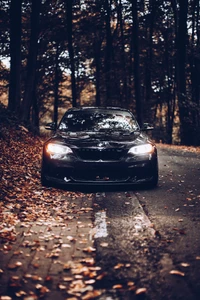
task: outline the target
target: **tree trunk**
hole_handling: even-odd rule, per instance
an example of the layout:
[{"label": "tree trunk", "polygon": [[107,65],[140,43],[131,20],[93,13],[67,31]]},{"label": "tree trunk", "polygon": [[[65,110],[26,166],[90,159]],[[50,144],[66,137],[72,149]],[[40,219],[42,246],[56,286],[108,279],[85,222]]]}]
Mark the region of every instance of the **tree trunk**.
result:
[{"label": "tree trunk", "polygon": [[[199,77],[200,71],[200,58],[198,54],[196,54],[194,58],[194,100],[197,105],[200,105],[200,75]],[[197,38],[196,41],[196,48],[199,49],[200,41],[200,5],[199,0],[195,0],[196,6],[196,20],[194,20],[196,26],[195,26]],[[200,125],[200,122],[199,123]]]},{"label": "tree trunk", "polygon": [[105,82],[106,88],[106,105],[109,105],[111,98],[111,68],[112,50],[112,40],[110,24],[110,7],[111,5],[110,0],[105,0],[104,7],[105,5],[105,11],[106,29],[106,47],[105,52],[106,50],[105,57],[105,76],[106,84]]},{"label": "tree trunk", "polygon": [[139,38],[138,21],[138,17],[137,12],[138,14],[137,5],[137,0],[133,0],[132,3],[132,13],[133,21],[132,36],[133,42],[134,62],[134,76],[135,90],[136,110],[137,119],[139,124],[141,125],[143,120],[142,109],[141,97],[140,90],[140,68],[139,49]]},{"label": "tree trunk", "polygon": [[187,22],[188,4],[188,0],[180,0],[179,3],[180,8],[179,15],[178,38],[178,45],[177,43],[178,48],[177,50],[178,56],[177,54],[178,62],[178,99],[179,107],[180,127],[180,133],[181,143],[186,145],[190,145],[192,140],[190,118],[190,116],[188,104],[186,92],[186,53],[187,31]]},{"label": "tree trunk", "polygon": [[22,0],[12,0],[10,6],[10,55],[11,59],[10,64],[10,74],[9,95],[8,108],[12,111],[18,112],[20,107],[21,95],[20,77],[21,63],[21,14]]},{"label": "tree trunk", "polygon": [[[167,108],[166,121],[166,141],[168,144],[172,144],[173,136],[172,138],[173,128],[174,119],[175,107],[175,98],[173,94],[173,87],[172,83],[173,73],[173,65],[171,65],[171,62],[169,58],[170,50],[169,48],[170,42],[169,34],[170,30],[169,31],[167,27],[163,32],[164,42],[164,50],[165,48],[164,54],[164,58],[163,65],[166,70],[166,73],[167,79],[163,79],[167,81],[166,92],[165,91],[166,96]],[[163,85],[165,84],[164,82]]]},{"label": "tree trunk", "polygon": [[76,85],[75,66],[74,50],[73,43],[73,18],[72,9],[73,7],[72,0],[65,0],[66,6],[66,15],[67,21],[66,19],[67,27],[67,33],[68,49],[70,61],[71,73],[71,80],[72,98],[72,106],[75,107],[77,106],[77,98]]},{"label": "tree trunk", "polygon": [[153,46],[153,35],[154,29],[155,17],[157,5],[156,1],[152,1],[150,4],[150,23],[149,28],[147,32],[148,45],[146,61],[146,69],[145,74],[146,72],[146,79],[145,77],[146,85],[145,83],[146,89],[146,93],[145,97],[146,103],[148,106],[149,108],[149,103],[151,99],[152,95],[152,60],[153,54],[152,56]]},{"label": "tree trunk", "polygon": [[56,49],[55,66],[55,75],[54,92],[54,121],[56,125],[57,128],[58,118],[58,107],[59,97],[58,93],[59,89],[59,45],[57,41],[56,45]]},{"label": "tree trunk", "polygon": [[102,41],[98,40],[98,36],[96,34],[96,36],[93,46],[94,44],[94,58],[96,70],[95,78],[96,80],[96,106],[100,106],[101,105],[100,94],[100,67],[101,63],[100,59],[101,47],[101,42]]},{"label": "tree trunk", "polygon": [[128,108],[128,101],[127,88],[127,84],[126,67],[125,50],[124,32],[123,24],[122,11],[122,0],[119,0],[118,13],[119,22],[120,26],[120,40],[121,48],[122,60],[121,58],[122,64],[121,66],[122,70],[122,78],[123,84],[121,93],[122,95],[122,103],[123,101]]},{"label": "tree trunk", "polygon": [[33,102],[32,109],[32,122],[34,129],[35,134],[39,134],[40,130],[39,125],[39,111],[37,95],[36,88],[37,85],[35,80],[34,87],[32,97],[32,104]]},{"label": "tree trunk", "polygon": [[32,97],[34,85],[36,71],[37,65],[38,42],[39,30],[39,16],[40,10],[41,0],[33,0],[32,2],[31,23],[31,32],[29,49],[27,65],[27,73],[25,85],[25,89],[24,96],[22,104],[22,117],[23,121],[28,122],[30,121],[30,111],[32,104]]}]

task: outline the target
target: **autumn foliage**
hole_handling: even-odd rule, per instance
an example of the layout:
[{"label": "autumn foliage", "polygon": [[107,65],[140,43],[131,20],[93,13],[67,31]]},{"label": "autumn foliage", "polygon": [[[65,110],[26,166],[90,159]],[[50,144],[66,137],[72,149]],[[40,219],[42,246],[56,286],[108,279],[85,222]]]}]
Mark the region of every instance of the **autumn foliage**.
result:
[{"label": "autumn foliage", "polygon": [[0,243],[0,291],[1,299],[39,299],[52,292],[57,293],[59,300],[61,294],[65,295],[82,296],[86,299],[91,299],[100,295],[100,291],[94,289],[92,285],[97,279],[100,268],[95,266],[94,254],[96,250],[93,246],[93,241],[88,239],[85,232],[89,232],[92,227],[91,220],[92,207],[91,194],[85,195],[79,192],[71,192],[54,188],[43,188],[40,182],[41,153],[43,140],[33,134],[18,121],[17,117],[1,106],[0,111],[0,118],[1,122],[0,133],[1,146],[0,151]]}]

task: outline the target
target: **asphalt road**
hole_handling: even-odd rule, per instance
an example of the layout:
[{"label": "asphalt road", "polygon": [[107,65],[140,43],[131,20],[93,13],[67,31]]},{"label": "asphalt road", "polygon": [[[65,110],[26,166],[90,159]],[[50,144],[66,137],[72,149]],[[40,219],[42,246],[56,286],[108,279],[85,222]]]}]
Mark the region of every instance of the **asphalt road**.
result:
[{"label": "asphalt road", "polygon": [[[94,200],[95,206],[95,222],[96,228],[95,243],[97,250],[96,262],[105,270],[106,275],[101,287],[105,288],[107,296],[101,299],[133,299],[138,298],[155,300],[164,299],[181,299],[189,300],[200,299],[200,191],[200,154],[181,149],[177,150],[174,148],[158,147],[160,178],[158,188],[151,190],[140,189],[136,188],[131,191],[117,189],[97,192]],[[138,296],[131,289],[133,282],[137,289]]]}]

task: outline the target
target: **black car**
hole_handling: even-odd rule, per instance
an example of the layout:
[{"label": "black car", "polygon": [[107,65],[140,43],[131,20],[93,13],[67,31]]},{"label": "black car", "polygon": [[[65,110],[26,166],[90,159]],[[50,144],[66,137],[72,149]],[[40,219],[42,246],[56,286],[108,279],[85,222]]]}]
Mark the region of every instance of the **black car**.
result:
[{"label": "black car", "polygon": [[158,163],[156,146],[144,132],[150,128],[147,126],[141,129],[133,115],[129,110],[113,107],[82,107],[80,108],[71,108],[63,115],[57,130],[54,123],[47,124],[46,129],[55,130],[54,135],[44,143],[43,150],[41,174],[41,181],[43,185],[47,186],[53,183],[57,183],[69,185],[75,184],[82,185],[112,185],[127,184],[132,185],[140,183],[144,183],[150,187],[156,187],[158,180]]}]

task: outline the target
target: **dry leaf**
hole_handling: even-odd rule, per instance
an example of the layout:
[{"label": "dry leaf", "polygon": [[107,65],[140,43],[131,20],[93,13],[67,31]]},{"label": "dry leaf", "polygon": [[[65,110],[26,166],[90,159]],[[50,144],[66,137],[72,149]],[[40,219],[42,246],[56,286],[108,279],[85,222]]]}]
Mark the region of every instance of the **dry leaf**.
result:
[{"label": "dry leaf", "polygon": [[177,270],[172,270],[171,269],[170,274],[179,276],[184,277],[185,275],[186,274],[182,272]]},{"label": "dry leaf", "polygon": [[25,273],[24,278],[28,279],[32,278],[32,275],[30,274],[26,274]]},{"label": "dry leaf", "polygon": [[181,266],[184,267],[189,267],[191,265],[188,263],[181,263]]},{"label": "dry leaf", "polygon": [[96,280],[101,280],[108,274],[105,272],[101,274],[96,277]]},{"label": "dry leaf", "polygon": [[108,243],[103,242],[103,243],[100,244],[100,246],[104,247],[108,247]]},{"label": "dry leaf", "polygon": [[124,287],[120,284],[117,284],[112,287],[114,289],[120,289]]},{"label": "dry leaf", "polygon": [[127,283],[128,284],[126,285],[130,287],[135,285],[135,283],[131,281]]},{"label": "dry leaf", "polygon": [[71,248],[71,245],[67,244],[62,244],[62,246],[60,247],[65,248]]},{"label": "dry leaf", "polygon": [[32,275],[31,278],[33,281],[42,281],[42,278],[40,276],[36,275]]},{"label": "dry leaf", "polygon": [[48,274],[45,278],[45,282],[48,283],[52,282],[53,280],[54,279],[50,276]]},{"label": "dry leaf", "polygon": [[138,288],[135,293],[137,295],[146,294],[147,293],[147,289],[145,288]]},{"label": "dry leaf", "polygon": [[35,295],[29,295],[31,296],[27,296],[22,299],[24,300],[38,300],[38,297]]},{"label": "dry leaf", "polygon": [[95,291],[91,291],[86,294],[87,295],[82,296],[81,300],[82,299],[83,300],[88,300],[96,298],[100,296],[101,296],[102,292],[98,290],[93,290]]},{"label": "dry leaf", "polygon": [[75,238],[71,236],[67,236],[67,239],[72,242],[75,241],[77,240]]},{"label": "dry leaf", "polygon": [[95,252],[96,250],[96,249],[90,246],[82,250],[85,252],[92,253],[90,252]]},{"label": "dry leaf", "polygon": [[13,270],[11,269],[16,269],[16,268],[21,266],[23,264],[19,262],[15,262],[17,263],[10,264],[8,265],[8,269]]},{"label": "dry leaf", "polygon": [[86,280],[85,283],[87,285],[94,284],[96,282],[95,279],[89,279],[91,280]]},{"label": "dry leaf", "polygon": [[73,280],[73,278],[71,277],[63,277],[63,281],[68,282],[74,281]]},{"label": "dry leaf", "polygon": [[83,262],[89,265],[94,265],[95,263],[95,262],[94,258],[87,257],[87,258],[81,260],[81,262]]},{"label": "dry leaf", "polygon": [[62,284],[59,284],[58,287],[60,290],[64,290],[68,288],[64,285]]},{"label": "dry leaf", "polygon": [[21,297],[26,296],[26,292],[22,290],[18,291],[20,292],[16,292],[16,296],[18,297]]},{"label": "dry leaf", "polygon": [[123,265],[125,264],[119,263],[113,267],[115,268],[113,269],[119,269],[125,266]]}]

